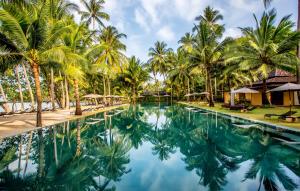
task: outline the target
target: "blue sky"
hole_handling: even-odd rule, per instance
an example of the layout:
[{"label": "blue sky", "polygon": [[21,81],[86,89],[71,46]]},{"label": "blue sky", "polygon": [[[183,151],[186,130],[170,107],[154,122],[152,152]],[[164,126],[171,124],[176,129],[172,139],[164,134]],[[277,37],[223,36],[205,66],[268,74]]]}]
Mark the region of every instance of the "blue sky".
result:
[{"label": "blue sky", "polygon": [[[264,10],[262,0],[106,0],[105,11],[109,13],[112,19],[107,23],[117,27],[119,31],[124,33],[128,36],[124,41],[127,46],[126,56],[130,56],[135,55],[144,61],[148,61],[148,49],[158,40],[164,40],[172,49],[177,49],[178,45],[177,42],[186,32],[190,32],[194,24],[194,18],[202,13],[204,8],[209,5],[220,11],[224,17],[223,23],[226,29],[224,36],[238,37],[240,34],[238,27],[253,26],[254,24],[253,13],[261,15]],[[272,7],[276,8],[279,18],[292,13],[292,20],[296,23],[297,13],[297,0],[273,0]],[[79,4],[80,0],[71,0]]]}]

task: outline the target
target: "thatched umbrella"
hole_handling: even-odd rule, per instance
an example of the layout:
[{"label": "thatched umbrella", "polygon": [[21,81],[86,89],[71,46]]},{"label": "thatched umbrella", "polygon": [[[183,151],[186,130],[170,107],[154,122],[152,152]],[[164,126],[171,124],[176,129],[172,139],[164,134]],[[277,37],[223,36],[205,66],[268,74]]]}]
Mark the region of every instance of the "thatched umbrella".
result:
[{"label": "thatched umbrella", "polygon": [[95,99],[95,102],[97,106],[98,104],[97,99],[99,98],[103,98],[104,96],[96,94],[88,94],[84,96],[83,97],[83,98],[90,99]]},{"label": "thatched umbrella", "polygon": [[289,93],[290,108],[290,112],[292,107],[291,98],[291,94],[290,96],[291,91],[299,91],[300,89],[300,84],[288,83],[287,83],[283,85],[273,89],[269,90],[268,92],[284,91],[288,91]]}]

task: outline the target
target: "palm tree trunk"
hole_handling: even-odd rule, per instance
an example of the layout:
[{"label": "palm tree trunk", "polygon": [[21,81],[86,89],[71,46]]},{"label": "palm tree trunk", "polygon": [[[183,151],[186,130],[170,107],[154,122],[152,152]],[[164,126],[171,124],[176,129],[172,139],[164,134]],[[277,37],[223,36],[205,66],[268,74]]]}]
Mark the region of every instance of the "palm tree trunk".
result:
[{"label": "palm tree trunk", "polygon": [[82,112],[80,102],[79,89],[78,80],[74,79],[74,91],[75,95],[76,105],[75,115],[82,115]]},{"label": "palm tree trunk", "polygon": [[2,98],[4,103],[2,105],[3,108],[6,113],[12,112],[11,111],[11,110],[7,102],[7,99],[2,86],[1,81],[0,80],[0,90]]},{"label": "palm tree trunk", "polygon": [[34,111],[35,109],[35,102],[32,89],[31,86],[31,84],[28,77],[26,68],[24,63],[22,61],[22,65],[25,78],[27,86],[27,90],[28,89],[31,101],[31,110]]},{"label": "palm tree trunk", "polygon": [[[61,104],[63,109],[65,109],[66,105],[65,91],[64,86],[63,80],[60,81],[60,82],[60,83],[62,95],[61,100]],[[62,79],[62,76],[60,70],[59,73],[60,78]]]},{"label": "palm tree trunk", "polygon": [[22,138],[23,140],[22,135],[20,135],[19,149],[18,164],[18,178],[20,176],[21,168],[21,164],[22,150],[22,143],[23,145]]},{"label": "palm tree trunk", "polygon": [[21,105],[21,111],[24,111],[24,104],[23,95],[22,88],[20,80],[20,74],[19,76],[18,66],[15,67],[16,78],[17,76],[17,81],[19,92],[20,99]]},{"label": "palm tree trunk", "polygon": [[207,71],[207,83],[206,81],[207,85],[207,89],[209,93],[208,97],[209,95],[209,107],[214,107],[213,96],[212,86],[211,82],[212,84],[211,79],[210,73],[211,72]]},{"label": "palm tree trunk", "polygon": [[76,142],[76,152],[75,156],[79,156],[81,152],[81,145],[80,147],[81,143],[81,129],[79,121],[77,119],[76,124],[77,129]]},{"label": "palm tree trunk", "polygon": [[69,90],[67,78],[65,75],[65,97],[66,95],[65,107],[66,109],[70,109],[70,103],[69,94]]},{"label": "palm tree trunk", "polygon": [[35,63],[33,63],[31,64],[32,68],[35,82],[36,90],[37,106],[37,111],[36,126],[38,127],[42,127],[42,98],[40,82],[39,69],[38,65]]},{"label": "palm tree trunk", "polygon": [[265,104],[263,105],[268,104],[267,92],[266,94],[267,88],[266,79],[263,79],[263,83],[262,98],[262,103]]},{"label": "palm tree trunk", "polygon": [[188,79],[188,83],[187,81],[188,90],[187,88],[188,92],[187,91],[188,96],[187,97],[188,101],[190,101],[190,95],[189,97],[190,92],[190,88],[189,83],[190,85],[189,81],[189,77]]},{"label": "palm tree trunk", "polygon": [[[298,0],[298,16],[297,25],[297,29],[300,33],[300,0]],[[297,74],[297,81],[299,85],[300,83],[300,63],[298,63]],[[298,52],[297,50],[298,58],[300,58],[300,43],[299,41],[298,48]]]},{"label": "palm tree trunk", "polygon": [[30,131],[30,134],[28,144],[26,148],[26,160],[24,169],[23,176],[27,173],[26,172],[28,164],[29,156],[31,148],[32,143],[33,131]]},{"label": "palm tree trunk", "polygon": [[103,85],[103,97],[104,95],[103,100],[104,104],[106,104],[106,97],[105,99],[106,93],[106,84],[105,77],[106,76],[102,75]]},{"label": "palm tree trunk", "polygon": [[54,84],[54,72],[52,67],[51,66],[50,72],[51,78],[50,76],[51,80],[50,89],[51,89],[50,94],[51,99],[52,111],[55,111],[56,107],[55,109],[55,99]]},{"label": "palm tree trunk", "polygon": [[38,157],[38,170],[37,175],[39,179],[43,177],[44,176],[45,160],[45,146],[43,138],[44,138],[43,135],[41,128],[39,131],[38,129],[38,141],[39,147],[38,145],[39,150]]}]

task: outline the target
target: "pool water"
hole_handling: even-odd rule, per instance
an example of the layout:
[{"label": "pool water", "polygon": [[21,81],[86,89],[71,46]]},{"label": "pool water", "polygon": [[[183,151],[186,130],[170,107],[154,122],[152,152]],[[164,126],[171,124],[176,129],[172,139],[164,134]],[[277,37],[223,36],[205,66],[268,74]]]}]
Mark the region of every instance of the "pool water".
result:
[{"label": "pool water", "polygon": [[222,115],[180,105],[149,104],[132,106],[94,115],[83,119],[68,122],[2,140],[0,144],[0,190],[78,190],[157,191],[224,190],[228,191],[287,190],[300,190],[300,151],[296,144],[284,142],[274,134],[258,128],[246,121]]}]

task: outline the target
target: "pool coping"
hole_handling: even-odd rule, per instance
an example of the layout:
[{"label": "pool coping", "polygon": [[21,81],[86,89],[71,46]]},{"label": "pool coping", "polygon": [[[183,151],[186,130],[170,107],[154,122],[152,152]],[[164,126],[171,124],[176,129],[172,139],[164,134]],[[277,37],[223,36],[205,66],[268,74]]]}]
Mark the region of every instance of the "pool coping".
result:
[{"label": "pool coping", "polygon": [[84,118],[87,117],[100,113],[109,111],[122,107],[127,107],[130,105],[126,103],[126,104],[117,105],[113,106],[105,107],[97,111],[89,112],[81,114],[83,115],[77,116],[72,116],[69,118],[66,117],[65,120],[61,121],[59,121],[50,125],[46,125],[41,127],[35,127],[29,128],[25,130],[22,132],[20,132],[13,134],[5,136],[0,136],[0,141],[4,139],[10,138],[13,137],[24,134],[28,133],[32,131],[35,131],[40,129],[49,128],[52,126],[69,121],[71,121]]},{"label": "pool coping", "polygon": [[232,117],[250,122],[256,123],[257,124],[264,125],[270,128],[277,130],[284,130],[291,131],[296,133],[300,133],[300,129],[298,129],[291,127],[280,125],[275,124],[259,120],[253,119],[248,119],[237,115],[225,113],[224,112],[216,111],[201,107],[201,106],[191,104],[187,103],[179,102],[177,103],[180,104],[188,106],[197,108],[202,109],[206,111],[217,113],[227,116]]}]

